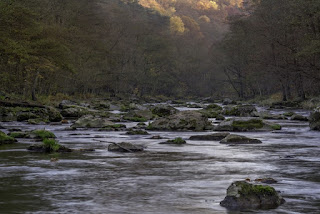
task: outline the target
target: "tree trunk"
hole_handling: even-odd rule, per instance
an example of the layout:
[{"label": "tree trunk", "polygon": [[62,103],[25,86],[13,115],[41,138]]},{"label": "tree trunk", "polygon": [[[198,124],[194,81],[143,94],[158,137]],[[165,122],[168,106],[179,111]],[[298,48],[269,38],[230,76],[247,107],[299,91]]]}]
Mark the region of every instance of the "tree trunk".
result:
[{"label": "tree trunk", "polygon": [[36,89],[39,77],[39,71],[37,71],[36,74],[32,88],[32,92],[31,96],[32,94],[32,99],[33,101],[37,101],[36,93]]}]

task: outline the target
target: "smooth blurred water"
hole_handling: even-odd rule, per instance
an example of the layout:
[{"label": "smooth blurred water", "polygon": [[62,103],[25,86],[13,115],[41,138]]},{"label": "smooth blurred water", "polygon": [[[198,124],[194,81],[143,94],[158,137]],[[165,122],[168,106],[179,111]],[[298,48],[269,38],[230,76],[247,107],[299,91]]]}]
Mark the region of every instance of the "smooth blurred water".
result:
[{"label": "smooth blurred water", "polygon": [[[40,154],[27,152],[25,148],[32,142],[23,139],[19,145],[2,147],[0,151],[0,213],[112,213],[121,214],[130,213],[161,214],[172,213],[177,214],[188,213],[192,214],[255,213],[315,213],[320,213],[320,132],[310,131],[307,123],[287,120],[275,121],[283,125],[283,130],[274,132],[254,132],[241,134],[262,140],[264,144],[254,145],[228,146],[220,144],[216,141],[189,141],[183,146],[162,145],[157,143],[165,140],[149,140],[150,136],[129,136],[122,132],[102,132],[91,130],[63,131],[69,125],[49,126],[33,126],[22,123],[1,123],[6,127],[14,127],[31,130],[37,128],[45,128],[54,132],[62,144],[74,149],[81,148],[95,148],[96,152],[84,153],[56,154]],[[263,211],[231,212],[220,206],[219,202],[225,197],[227,187],[234,181],[249,178],[253,179],[271,177],[279,181],[274,187],[279,190],[287,202],[275,210]],[[127,154],[113,153],[107,151],[108,142],[131,142],[147,146],[146,151],[141,153]],[[150,132],[151,135],[160,135],[165,138],[181,137],[187,139],[192,135],[199,134],[209,134],[198,132]],[[49,162],[52,157],[59,158],[58,162]],[[127,126],[133,126],[137,123],[131,123]],[[309,113],[299,111],[303,114]]]}]

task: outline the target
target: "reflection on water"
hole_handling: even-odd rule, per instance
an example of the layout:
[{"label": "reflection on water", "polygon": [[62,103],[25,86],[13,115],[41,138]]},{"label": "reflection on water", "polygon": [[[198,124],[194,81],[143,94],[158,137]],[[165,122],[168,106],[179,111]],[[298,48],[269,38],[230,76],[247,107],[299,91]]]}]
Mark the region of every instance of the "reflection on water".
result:
[{"label": "reflection on water", "polygon": [[[284,126],[283,130],[274,133],[268,132],[241,133],[247,136],[257,138],[264,142],[259,145],[228,146],[213,142],[187,141],[187,145],[180,146],[160,145],[161,140],[150,140],[148,136],[128,136],[121,132],[100,132],[93,130],[69,131],[62,131],[65,126],[39,126],[54,131],[61,143],[72,148],[96,148],[95,152],[83,154],[79,153],[51,155],[28,153],[24,148],[30,143],[27,139],[7,150],[0,150],[0,213],[137,213],[196,213],[215,214],[232,213],[219,206],[219,202],[225,197],[226,189],[232,181],[248,178],[272,177],[279,181],[274,187],[281,192],[287,202],[276,210],[243,212],[242,213],[319,213],[320,205],[320,149],[319,144],[320,132],[309,131],[308,124],[303,122],[287,121],[277,121]],[[132,154],[109,153],[106,149],[110,141],[115,142],[125,141],[147,145],[147,152]],[[166,138],[182,137],[186,139],[195,134],[191,132],[150,132]],[[25,129],[31,129],[35,127],[19,123],[6,123],[2,126],[19,127]],[[59,162],[49,162],[52,156],[58,157]]]}]

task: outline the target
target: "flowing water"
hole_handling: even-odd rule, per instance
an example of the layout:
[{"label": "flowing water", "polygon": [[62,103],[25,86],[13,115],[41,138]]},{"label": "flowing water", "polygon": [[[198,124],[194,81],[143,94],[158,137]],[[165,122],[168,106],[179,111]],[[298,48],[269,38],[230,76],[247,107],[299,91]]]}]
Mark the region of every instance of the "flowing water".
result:
[{"label": "flowing water", "polygon": [[[64,131],[69,125],[51,125],[35,126],[22,123],[2,123],[1,125],[8,128],[19,128],[26,130],[45,128],[54,132],[62,144],[74,149],[79,148],[96,148],[94,152],[87,153],[53,154],[39,154],[26,151],[26,147],[31,144],[30,140],[20,140],[20,144],[2,147],[0,151],[0,213],[98,213],[123,214],[127,213],[178,214],[182,213],[199,214],[211,214],[238,213],[229,211],[218,204],[225,196],[227,187],[234,181],[249,178],[253,179],[271,177],[279,181],[273,185],[286,200],[285,204],[274,210],[240,212],[244,213],[320,213],[320,132],[310,131],[307,122],[299,122],[287,120],[274,121],[283,125],[282,131],[270,132],[251,132],[241,134],[262,140],[264,144],[254,145],[229,146],[213,141],[189,141],[183,146],[162,145],[157,143],[165,140],[149,140],[150,136],[129,136],[122,132],[101,132],[93,130]],[[146,151],[141,153],[113,153],[107,151],[108,142],[132,142],[147,146]],[[160,135],[165,138],[181,137],[187,139],[192,135],[209,133],[177,132],[150,132],[151,135]],[[51,157],[59,158],[57,162],[50,162]],[[128,128],[133,126],[137,123],[127,123]],[[298,112],[307,116],[308,112],[300,111]]]}]

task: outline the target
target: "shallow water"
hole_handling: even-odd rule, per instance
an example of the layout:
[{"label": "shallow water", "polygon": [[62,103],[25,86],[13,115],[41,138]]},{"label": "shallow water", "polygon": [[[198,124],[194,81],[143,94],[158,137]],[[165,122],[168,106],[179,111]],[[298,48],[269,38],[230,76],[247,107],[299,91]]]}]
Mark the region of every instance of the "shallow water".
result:
[{"label": "shallow water", "polygon": [[[279,190],[287,202],[276,210],[262,211],[249,211],[240,213],[319,213],[320,207],[320,132],[309,131],[308,123],[285,120],[278,121],[283,127],[282,131],[242,133],[241,134],[262,140],[264,144],[256,145],[228,146],[212,141],[187,141],[187,145],[180,146],[164,145],[157,144],[164,140],[150,140],[148,136],[129,136],[122,132],[102,132],[91,130],[63,131],[69,125],[49,126],[51,125],[33,126],[22,123],[1,123],[2,126],[26,129],[45,128],[54,132],[62,144],[72,148],[95,148],[96,152],[84,153],[58,154],[47,155],[43,154],[29,153],[25,149],[31,142],[27,140],[20,140],[20,144],[13,146],[7,146],[0,150],[0,213],[128,213],[154,213],[158,214],[173,213],[178,214],[182,213],[209,214],[238,213],[228,211],[218,204],[225,196],[227,187],[234,181],[249,178],[253,179],[267,177],[272,177],[279,181],[274,187]],[[147,145],[146,152],[130,154],[111,153],[107,151],[108,142],[122,142],[124,141]],[[151,135],[160,135],[165,138],[181,137],[188,139],[191,135],[208,133],[178,132],[150,132]],[[50,157],[56,157],[60,161],[50,162]],[[307,115],[309,113],[301,110],[301,114]],[[129,123],[128,127],[133,126],[137,123]]]}]

